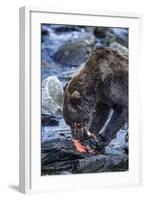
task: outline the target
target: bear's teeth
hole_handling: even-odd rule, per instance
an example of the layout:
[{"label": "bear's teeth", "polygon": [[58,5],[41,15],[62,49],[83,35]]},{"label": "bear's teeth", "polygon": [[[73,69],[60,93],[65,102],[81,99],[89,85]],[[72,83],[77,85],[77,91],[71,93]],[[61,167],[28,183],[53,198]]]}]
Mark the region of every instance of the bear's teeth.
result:
[{"label": "bear's teeth", "polygon": [[77,127],[77,123],[74,123],[75,130]]},{"label": "bear's teeth", "polygon": [[82,126],[81,129],[81,134],[83,137],[84,133],[83,131],[84,131]]},{"label": "bear's teeth", "polygon": [[89,132],[91,131],[88,131],[88,130],[85,126],[84,129],[85,130],[87,135],[89,136],[93,135]]},{"label": "bear's teeth", "polygon": [[87,129],[87,135],[90,136],[92,135]]}]

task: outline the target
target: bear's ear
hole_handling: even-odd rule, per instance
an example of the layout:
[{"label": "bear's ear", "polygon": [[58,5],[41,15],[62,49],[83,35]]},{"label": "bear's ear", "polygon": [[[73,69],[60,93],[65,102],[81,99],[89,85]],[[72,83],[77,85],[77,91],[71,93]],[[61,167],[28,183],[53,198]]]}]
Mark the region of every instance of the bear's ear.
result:
[{"label": "bear's ear", "polygon": [[67,86],[68,86],[68,84],[67,82],[63,88],[64,92],[65,91]]},{"label": "bear's ear", "polygon": [[75,100],[79,100],[80,98],[80,93],[78,91],[74,91],[71,96],[71,99]]}]

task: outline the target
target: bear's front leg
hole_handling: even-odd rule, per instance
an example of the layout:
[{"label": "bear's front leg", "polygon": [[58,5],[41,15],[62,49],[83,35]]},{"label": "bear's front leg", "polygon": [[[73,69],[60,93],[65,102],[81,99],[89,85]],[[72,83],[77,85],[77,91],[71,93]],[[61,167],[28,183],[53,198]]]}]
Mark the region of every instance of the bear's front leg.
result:
[{"label": "bear's front leg", "polygon": [[97,104],[96,108],[92,113],[91,118],[89,124],[89,131],[92,133],[97,134],[102,128],[105,124],[110,112],[110,107],[105,104],[101,103],[99,104]]},{"label": "bear's front leg", "polygon": [[114,109],[112,116],[105,128],[100,132],[98,133],[98,137],[101,138],[102,138],[103,142],[102,141],[102,146],[104,146],[104,147],[108,145],[111,141],[112,140],[115,138],[117,133],[120,129],[124,125],[128,118],[128,116],[127,109],[125,108],[120,108],[118,107]]}]

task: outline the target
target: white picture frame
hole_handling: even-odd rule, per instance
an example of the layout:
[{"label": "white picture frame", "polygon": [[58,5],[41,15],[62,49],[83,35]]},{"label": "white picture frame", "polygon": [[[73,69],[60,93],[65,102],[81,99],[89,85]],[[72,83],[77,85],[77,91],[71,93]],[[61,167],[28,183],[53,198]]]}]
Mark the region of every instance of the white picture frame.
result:
[{"label": "white picture frame", "polygon": [[[19,147],[20,155],[19,159],[20,171],[19,178],[20,176],[20,191],[24,193],[43,192],[81,189],[96,189],[100,187],[134,186],[140,184],[142,180],[142,140],[140,122],[140,110],[139,106],[140,102],[139,91],[140,89],[137,83],[140,79],[139,72],[141,70],[140,61],[141,28],[141,22],[142,16],[139,14],[102,12],[96,11],[51,11],[48,9],[28,7],[20,8],[20,149]],[[96,25],[98,22],[98,26],[125,27],[129,28],[129,133],[130,131],[129,140],[129,170],[125,172],[105,173],[73,175],[45,176],[41,177],[40,168],[40,164],[41,160],[40,155],[40,100],[40,54],[40,23],[74,24],[77,25]]]}]

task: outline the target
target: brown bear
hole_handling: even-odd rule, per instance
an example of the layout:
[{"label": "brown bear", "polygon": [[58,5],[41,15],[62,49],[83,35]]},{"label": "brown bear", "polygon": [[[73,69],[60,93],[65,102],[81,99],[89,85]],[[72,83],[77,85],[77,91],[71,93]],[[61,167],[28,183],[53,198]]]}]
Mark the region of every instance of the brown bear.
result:
[{"label": "brown bear", "polygon": [[[77,150],[81,152],[86,152],[87,150],[86,146],[84,142],[86,140],[85,136],[93,136],[96,142],[94,148],[99,152],[103,151],[105,146],[109,144],[111,140],[115,137],[117,132],[128,120],[128,56],[125,54],[123,54],[118,51],[111,48],[97,48],[92,54],[85,65],[80,71],[79,73],[72,77],[72,78],[66,86],[64,90],[64,102],[63,113],[65,121],[71,128],[72,130],[75,145]],[[81,142],[80,144],[79,139]]]}]

